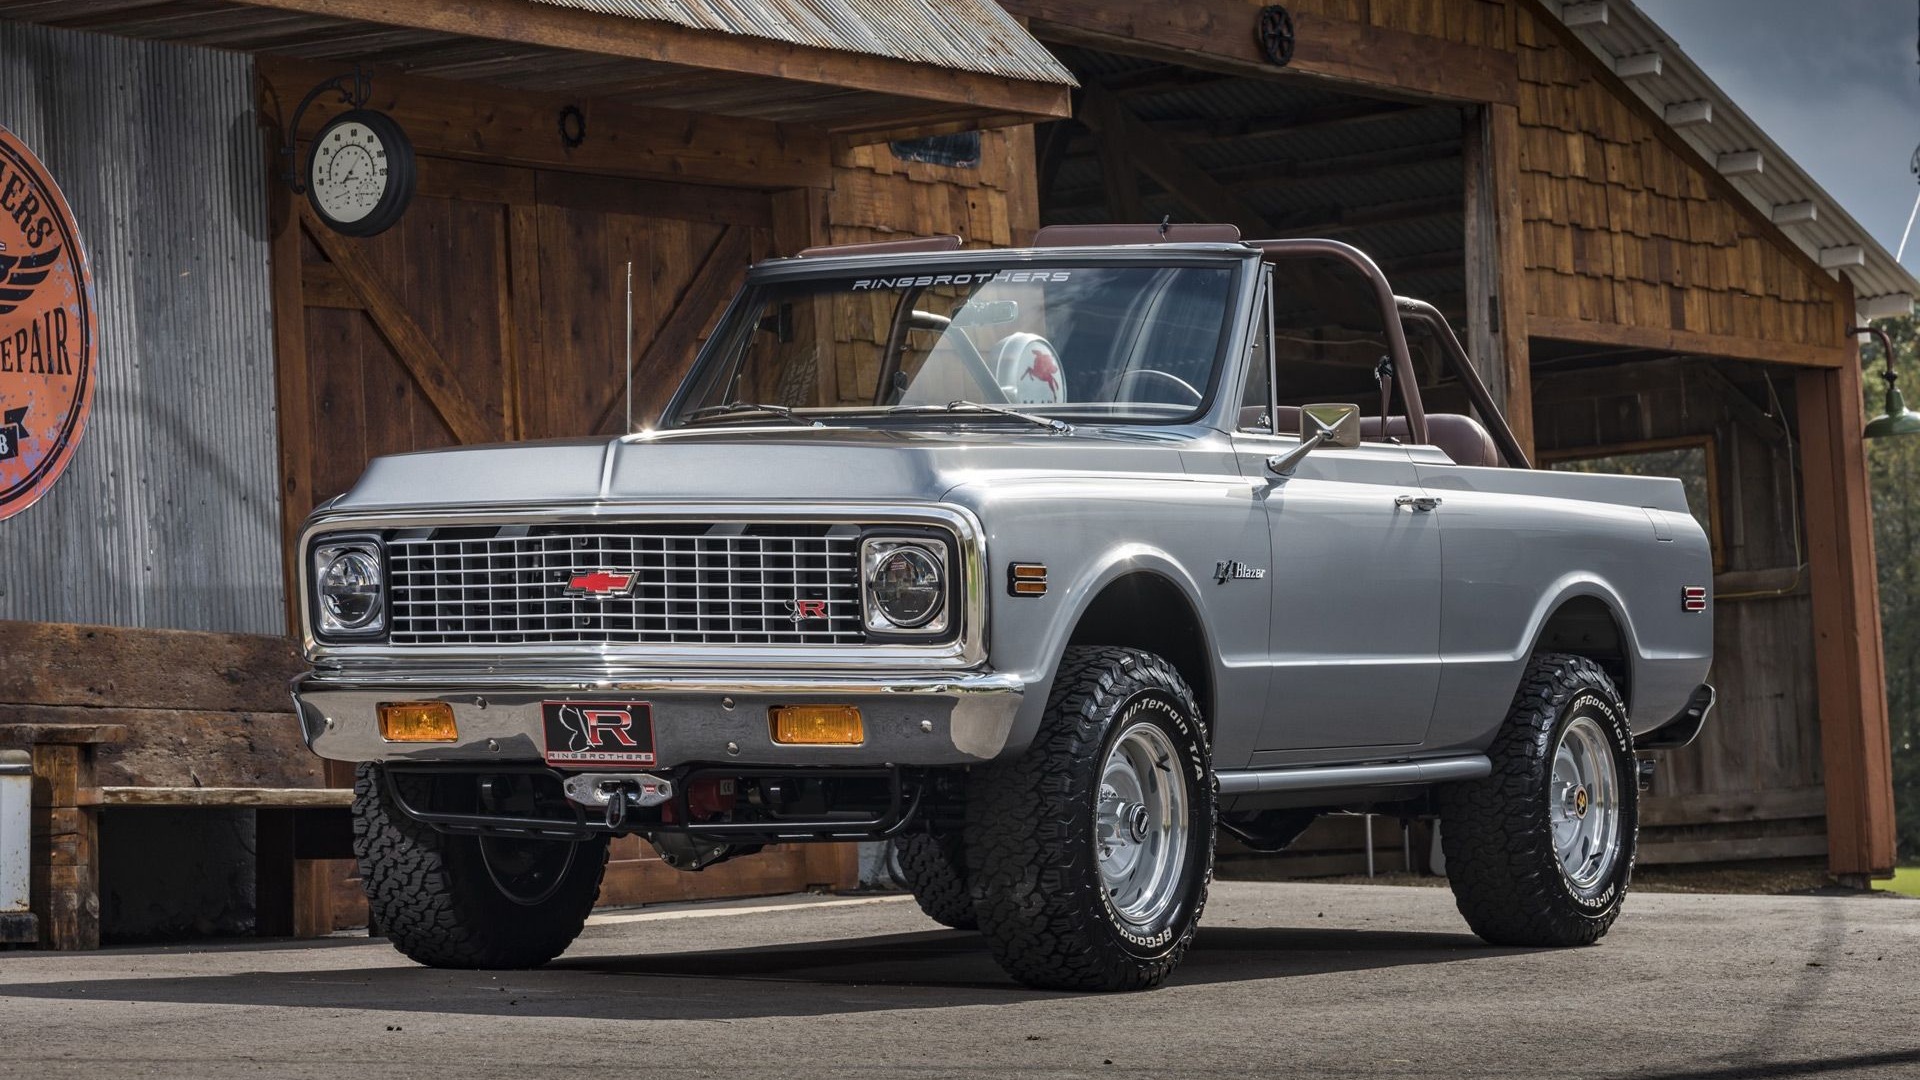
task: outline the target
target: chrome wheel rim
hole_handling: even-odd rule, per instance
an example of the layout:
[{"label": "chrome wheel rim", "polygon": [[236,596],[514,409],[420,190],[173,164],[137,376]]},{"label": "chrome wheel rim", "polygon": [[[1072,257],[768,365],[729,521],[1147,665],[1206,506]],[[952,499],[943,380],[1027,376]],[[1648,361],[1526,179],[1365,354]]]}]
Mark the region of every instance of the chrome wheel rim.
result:
[{"label": "chrome wheel rim", "polygon": [[1598,721],[1582,715],[1573,719],[1562,733],[1554,752],[1549,795],[1549,812],[1556,858],[1566,880],[1577,891],[1584,894],[1596,891],[1610,876],[1620,853],[1622,816],[1619,772],[1612,744]]},{"label": "chrome wheel rim", "polygon": [[1096,811],[1095,845],[1102,881],[1111,909],[1125,922],[1136,928],[1149,928],[1160,922],[1179,901],[1189,842],[1189,793],[1177,750],[1168,734],[1155,724],[1140,723],[1125,730],[1114,742],[1103,767]]},{"label": "chrome wheel rim", "polygon": [[518,840],[484,837],[479,840],[481,858],[494,885],[508,900],[523,906],[536,906],[554,895],[570,869],[576,854],[577,843],[565,841]]}]

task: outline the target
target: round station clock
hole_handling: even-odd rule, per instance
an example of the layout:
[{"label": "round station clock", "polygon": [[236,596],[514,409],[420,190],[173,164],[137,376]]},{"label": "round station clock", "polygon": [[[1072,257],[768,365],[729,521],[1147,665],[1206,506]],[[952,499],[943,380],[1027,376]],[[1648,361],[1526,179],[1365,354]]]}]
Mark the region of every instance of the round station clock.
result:
[{"label": "round station clock", "polygon": [[355,108],[329,121],[313,139],[308,159],[306,181],[308,199],[316,213],[329,227],[345,235],[364,237],[384,232],[398,221],[411,199],[415,183],[415,165],[412,144],[399,124],[381,112]]}]

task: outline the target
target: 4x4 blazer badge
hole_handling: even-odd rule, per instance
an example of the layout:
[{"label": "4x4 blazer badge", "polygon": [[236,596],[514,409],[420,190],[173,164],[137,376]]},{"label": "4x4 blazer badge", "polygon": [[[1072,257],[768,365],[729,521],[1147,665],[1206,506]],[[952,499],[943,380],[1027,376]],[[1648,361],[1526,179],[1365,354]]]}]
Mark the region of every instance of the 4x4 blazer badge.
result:
[{"label": "4x4 blazer badge", "polygon": [[1235,560],[1218,561],[1214,576],[1217,583],[1224,583],[1229,580],[1259,580],[1265,578],[1266,569],[1253,567]]}]

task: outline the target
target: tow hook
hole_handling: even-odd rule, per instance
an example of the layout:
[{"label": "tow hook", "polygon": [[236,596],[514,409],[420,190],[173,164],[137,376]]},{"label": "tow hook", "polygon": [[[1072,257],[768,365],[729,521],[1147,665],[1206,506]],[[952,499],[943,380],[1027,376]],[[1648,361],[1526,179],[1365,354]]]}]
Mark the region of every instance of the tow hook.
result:
[{"label": "tow hook", "polygon": [[1636,760],[1636,772],[1639,792],[1647,792],[1652,788],[1658,762],[1650,757]]},{"label": "tow hook", "polygon": [[637,807],[650,807],[665,803],[673,797],[673,782],[650,774],[582,774],[566,777],[562,786],[567,797],[577,804],[591,808],[604,808],[607,829],[617,831],[624,827],[629,809]]}]

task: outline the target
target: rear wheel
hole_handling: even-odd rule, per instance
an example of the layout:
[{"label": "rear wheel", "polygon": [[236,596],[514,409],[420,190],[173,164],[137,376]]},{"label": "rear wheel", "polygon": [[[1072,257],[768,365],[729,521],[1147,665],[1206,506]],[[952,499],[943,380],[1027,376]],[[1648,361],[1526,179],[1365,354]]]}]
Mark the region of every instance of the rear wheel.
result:
[{"label": "rear wheel", "polygon": [[1042,988],[1089,990],[1143,989],[1162,982],[1181,962],[1195,934],[1211,877],[1216,801],[1205,734],[1192,693],[1172,666],[1151,653],[1112,647],[1075,647],[1066,653],[1035,742],[1023,757],[977,769],[969,785],[965,839],[968,876],[979,925],[1001,966],[1023,983]]},{"label": "rear wheel", "polygon": [[896,866],[923,912],[937,922],[954,929],[971,930],[977,927],[972,898],[967,884],[961,838],[957,835],[918,833],[894,838],[890,843]]},{"label": "rear wheel", "polygon": [[376,763],[362,763],[357,770],[353,810],[354,850],[375,925],[401,953],[420,963],[443,968],[515,969],[539,966],[559,955],[579,934],[597,895],[609,848],[605,837],[576,842],[446,835],[408,816],[395,803],[391,782],[420,786],[408,796],[415,805],[427,805],[427,777],[388,777]]},{"label": "rear wheel", "polygon": [[1590,660],[1570,655],[1543,654],[1531,660],[1507,720],[1489,750],[1494,772],[1485,779],[1441,787],[1439,797],[1446,868],[1459,908],[1476,934],[1494,944],[1524,946],[1589,945],[1605,934],[1619,914],[1628,887],[1637,843],[1637,786],[1626,710],[1608,674]]}]

